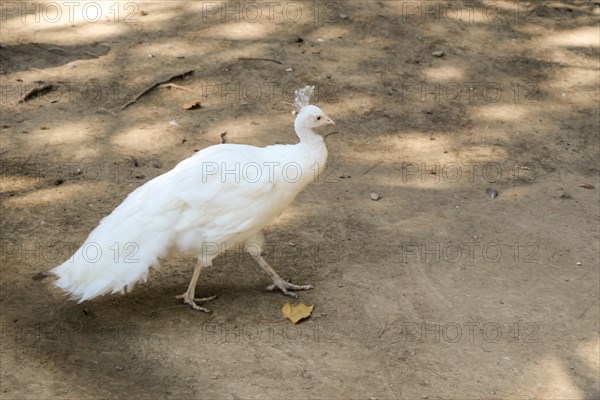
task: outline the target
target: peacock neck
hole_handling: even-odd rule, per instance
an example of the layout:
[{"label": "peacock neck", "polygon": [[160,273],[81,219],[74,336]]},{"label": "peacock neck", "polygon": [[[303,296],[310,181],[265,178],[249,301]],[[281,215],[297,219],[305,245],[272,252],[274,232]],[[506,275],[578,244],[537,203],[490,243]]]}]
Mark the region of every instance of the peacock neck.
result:
[{"label": "peacock neck", "polygon": [[316,134],[313,130],[305,126],[304,122],[304,118],[297,117],[294,124],[295,131],[301,142],[312,143],[317,142],[321,135]]},{"label": "peacock neck", "polygon": [[296,145],[299,151],[300,161],[301,168],[313,171],[312,173],[318,175],[323,171],[327,160],[328,152],[323,137],[313,131],[309,128],[304,127],[296,123],[295,126],[296,133],[301,142]]}]

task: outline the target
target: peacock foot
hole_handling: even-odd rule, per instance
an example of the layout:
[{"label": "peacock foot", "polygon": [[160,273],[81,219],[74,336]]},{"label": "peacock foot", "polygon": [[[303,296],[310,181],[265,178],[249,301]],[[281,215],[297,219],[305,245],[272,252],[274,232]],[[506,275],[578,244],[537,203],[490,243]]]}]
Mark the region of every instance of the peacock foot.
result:
[{"label": "peacock foot", "polygon": [[198,306],[197,303],[203,303],[208,302],[214,300],[218,296],[212,296],[204,298],[190,298],[187,291],[181,295],[176,296],[177,299],[183,299],[184,304],[188,304],[195,310],[202,311],[207,313],[211,313],[211,311],[205,308]]},{"label": "peacock foot", "polygon": [[292,291],[307,290],[314,288],[312,285],[296,285],[286,281],[282,279],[275,279],[273,284],[269,285],[266,290],[272,291],[276,289],[276,288],[280,290],[285,295],[289,296],[297,299],[298,295]]}]

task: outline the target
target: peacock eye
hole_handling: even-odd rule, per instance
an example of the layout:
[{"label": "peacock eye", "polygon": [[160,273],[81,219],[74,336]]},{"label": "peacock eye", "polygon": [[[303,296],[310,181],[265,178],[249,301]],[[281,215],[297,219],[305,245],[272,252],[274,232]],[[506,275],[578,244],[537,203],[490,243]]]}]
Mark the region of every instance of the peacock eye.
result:
[{"label": "peacock eye", "polygon": [[317,120],[321,120],[321,116],[319,116],[318,115]]}]

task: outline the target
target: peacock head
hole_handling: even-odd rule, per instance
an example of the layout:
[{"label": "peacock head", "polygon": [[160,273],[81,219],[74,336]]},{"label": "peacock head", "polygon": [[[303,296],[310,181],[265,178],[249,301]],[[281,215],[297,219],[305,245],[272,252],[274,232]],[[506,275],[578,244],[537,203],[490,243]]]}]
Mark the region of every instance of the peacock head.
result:
[{"label": "peacock head", "polygon": [[296,120],[298,122],[306,128],[310,129],[322,126],[330,126],[335,125],[332,119],[327,116],[319,107],[309,104],[309,101],[314,91],[314,86],[305,86],[307,87],[295,91],[295,96],[296,94],[294,105],[300,110]]}]

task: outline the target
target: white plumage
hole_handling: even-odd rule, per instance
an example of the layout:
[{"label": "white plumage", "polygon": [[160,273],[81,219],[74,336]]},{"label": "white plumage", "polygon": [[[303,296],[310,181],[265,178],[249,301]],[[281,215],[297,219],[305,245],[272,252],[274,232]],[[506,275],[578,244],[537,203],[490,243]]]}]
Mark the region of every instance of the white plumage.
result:
[{"label": "white plumage", "polygon": [[322,137],[313,132],[312,128],[335,124],[319,108],[307,103],[315,88],[308,86],[296,91],[296,105],[300,110],[293,125],[301,142],[294,145],[273,145],[262,148],[235,144],[221,144],[206,148],[180,163],[170,171],[153,179],[131,193],[111,214],[104,218],[70,259],[51,270],[59,278],[55,284],[81,302],[105,294],[130,290],[136,282],[146,280],[149,268],[158,265],[158,258],[167,255],[170,250],[196,253],[198,260],[188,290],[179,297],[198,310],[209,311],[195,304],[215,298],[194,299],[195,285],[202,268],[211,265],[213,259],[227,249],[233,249],[243,244],[245,249],[273,280],[270,289],[278,288],[285,294],[296,297],[292,290],[310,289],[311,285],[294,285],[280,278],[261,256],[264,237],[261,230],[287,208],[299,192],[323,170],[327,156],[327,150]]}]

